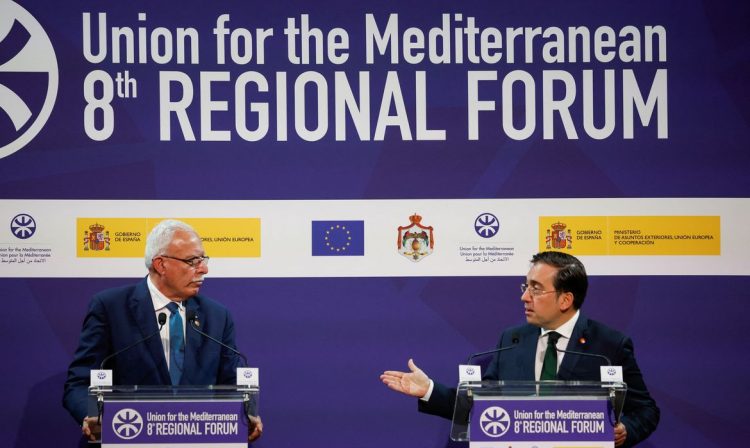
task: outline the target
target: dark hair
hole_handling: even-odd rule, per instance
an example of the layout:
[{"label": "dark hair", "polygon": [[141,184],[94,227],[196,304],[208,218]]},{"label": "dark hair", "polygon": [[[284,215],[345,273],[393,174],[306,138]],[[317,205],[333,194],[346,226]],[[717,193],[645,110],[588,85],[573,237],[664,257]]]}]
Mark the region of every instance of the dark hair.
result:
[{"label": "dark hair", "polygon": [[559,269],[553,283],[555,290],[562,292],[569,292],[573,294],[573,307],[577,310],[582,306],[588,289],[588,280],[584,265],[575,257],[565,253],[553,251],[539,252],[531,258],[531,264],[542,263]]}]

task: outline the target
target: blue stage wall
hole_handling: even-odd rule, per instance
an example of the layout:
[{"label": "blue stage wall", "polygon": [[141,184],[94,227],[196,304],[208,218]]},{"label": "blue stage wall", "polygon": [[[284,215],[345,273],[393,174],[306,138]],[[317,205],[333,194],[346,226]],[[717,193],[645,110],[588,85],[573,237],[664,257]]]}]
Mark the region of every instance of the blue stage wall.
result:
[{"label": "blue stage wall", "polygon": [[[647,1],[613,2],[484,1],[276,2],[17,1],[0,0],[0,84],[19,96],[32,113],[28,121],[5,95],[0,104],[0,195],[2,244],[18,243],[9,229],[11,217],[27,211],[4,200],[276,200],[282,209],[286,200],[403,199],[417,211],[424,199],[739,198],[749,197],[750,43],[748,3],[737,1]],[[523,276],[424,276],[412,270],[399,277],[366,275],[344,278],[255,277],[209,278],[202,291],[230,307],[237,322],[237,344],[261,371],[262,413],[266,429],[257,447],[448,447],[449,421],[417,414],[415,401],[388,391],[377,378],[384,369],[403,368],[410,357],[439,381],[456,382],[456,366],[470,353],[494,347],[500,330],[524,321],[518,288]],[[675,275],[666,267],[649,275],[593,275],[584,313],[631,335],[646,382],[662,411],[662,422],[645,447],[741,447],[750,436],[743,414],[750,397],[744,380],[750,373],[746,324],[748,275]],[[3,293],[0,356],[6,360],[0,393],[3,397],[1,439],[11,446],[77,446],[80,430],[61,406],[62,387],[88,301],[96,291],[137,280],[109,273],[103,263],[103,271],[74,277],[42,272],[29,278],[11,275],[0,265],[0,289]],[[398,15],[400,34],[411,26],[425,32],[443,25],[442,13],[465,26],[471,16],[479,28],[523,27],[600,29],[663,27],[667,35],[663,60],[544,62],[543,39],[532,46],[533,62],[523,62],[521,45],[514,61],[444,63],[391,61],[389,54],[366,63],[366,14],[372,14],[381,30],[392,13]],[[93,62],[84,55],[84,14],[107,13],[108,25],[138,29],[194,27],[200,37],[199,63],[155,62],[149,50],[146,63],[113,62],[111,50],[103,62]],[[297,63],[290,61],[284,28],[291,17],[299,24],[304,13],[314,28],[346,30],[350,48],[346,62]],[[230,14],[229,27],[272,28],[263,62],[218,64],[214,29],[221,14]],[[361,71],[369,75],[369,132],[359,135],[352,117],[345,118],[346,137],[336,139],[335,105],[337,71],[356,89]],[[595,128],[604,126],[605,76],[613,76],[613,131],[601,140],[588,135],[584,123],[585,71],[592,73]],[[160,95],[178,99],[185,90],[159,84],[160,76],[191,81],[196,96],[186,114],[196,138],[188,138],[176,115],[160,116]],[[27,17],[37,20],[54,48],[56,67],[26,60],[20,68],[5,67],[38,32]],[[664,83],[646,125],[623,108],[634,79],[645,99],[652,84]],[[259,119],[235,94],[235,80],[248,71],[268,80],[268,93],[248,83],[246,97],[268,105],[268,120]],[[113,80],[112,118],[107,118],[107,106],[87,112],[86,78]],[[561,114],[552,113],[551,136],[544,137],[545,108],[565,97],[564,80],[573,82],[576,92],[568,110],[578,138],[572,137]],[[204,94],[228,104],[200,113],[200,78],[218,72],[230,81],[216,82]],[[504,97],[501,82],[515,70],[533,81],[534,97],[525,103],[520,84]],[[255,142],[241,136],[234,117],[237,107],[247,107],[247,131],[263,122],[269,131]],[[527,125],[530,108],[536,125],[527,137],[514,140],[503,126],[505,103],[517,129]],[[125,72],[137,82],[137,98],[118,97],[116,76]],[[477,112],[478,137],[471,138],[471,111],[480,101],[495,101],[494,110]],[[470,101],[470,71],[498,78],[478,83],[479,101]],[[46,119],[44,103],[54,77],[60,80]],[[543,98],[545,77],[558,77],[551,97]],[[324,83],[327,112],[319,115],[317,94]],[[286,101],[279,102],[279,72],[287,78]],[[295,109],[305,99],[301,129],[295,128]],[[745,251],[733,259],[742,272],[749,261]],[[305,84],[297,95],[294,84],[301,75],[317,81]],[[88,92],[98,99],[105,93],[100,82]],[[722,230],[741,239],[743,225]],[[417,132],[423,118],[426,130],[443,130],[445,135]],[[280,103],[286,104],[287,120],[278,121]],[[380,113],[386,126],[380,138],[376,132]],[[424,100],[420,100],[419,75],[425,76]],[[299,220],[300,233],[309,231],[309,222]],[[713,259],[702,257],[696,266],[709,266]],[[606,257],[588,257],[594,267]],[[212,129],[200,130],[209,115]],[[387,91],[392,100],[380,112]]]}]

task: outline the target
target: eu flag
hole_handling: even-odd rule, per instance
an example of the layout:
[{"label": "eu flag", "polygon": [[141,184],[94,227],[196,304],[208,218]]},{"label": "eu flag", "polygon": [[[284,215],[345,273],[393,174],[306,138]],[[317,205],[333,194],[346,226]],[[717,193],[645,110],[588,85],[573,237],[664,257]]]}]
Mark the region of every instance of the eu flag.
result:
[{"label": "eu flag", "polygon": [[364,256],[364,221],[360,220],[358,221],[312,221],[312,256]]}]

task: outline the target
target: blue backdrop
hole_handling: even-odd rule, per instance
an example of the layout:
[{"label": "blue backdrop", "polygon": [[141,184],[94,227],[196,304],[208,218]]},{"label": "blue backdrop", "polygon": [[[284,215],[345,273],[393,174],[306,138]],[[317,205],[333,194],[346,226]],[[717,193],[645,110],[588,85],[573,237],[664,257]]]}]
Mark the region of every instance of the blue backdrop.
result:
[{"label": "blue backdrop", "polygon": [[[750,190],[748,139],[750,55],[750,6],[738,1],[547,2],[543,1],[409,2],[226,2],[56,2],[17,1],[43,26],[56,52],[60,85],[54,109],[42,130],[24,147],[0,159],[0,199],[209,199],[342,199],[748,197]],[[238,324],[238,345],[261,370],[262,414],[267,431],[257,447],[327,446],[334,447],[448,447],[449,421],[418,414],[414,401],[389,391],[377,379],[383,369],[404,368],[409,356],[439,381],[456,382],[456,367],[468,354],[493,347],[502,328],[524,321],[517,287],[524,272],[515,277],[295,278],[210,278],[202,291],[230,307]],[[584,313],[632,335],[640,367],[663,415],[658,431],[642,446],[741,446],[750,436],[744,417],[749,394],[743,380],[750,372],[745,314],[750,281],[746,276],[653,276],[594,276]],[[119,278],[6,278],[0,279],[3,302],[0,355],[6,362],[0,393],[4,399],[0,438],[16,446],[75,446],[80,430],[60,406],[63,384],[89,297],[99,290],[131,281]],[[398,13],[400,29],[440,27],[443,12],[474,18],[481,27],[588,27],[663,26],[667,32],[666,61],[543,63],[541,45],[534,47],[534,62],[461,64],[391,63],[386,56],[365,64],[365,15],[370,12],[383,27],[390,13]],[[195,27],[200,37],[200,64],[91,62],[84,57],[82,17],[106,11],[109,26]],[[413,139],[406,139],[398,126],[388,127],[381,141],[358,139],[352,120],[347,118],[347,139],[336,141],[334,123],[334,80],[336,71],[345,73],[353,86],[360,71],[369,72],[372,136],[389,70],[398,74]],[[351,50],[346,64],[293,64],[286,58],[285,18],[309,14],[311,25],[327,30],[340,26],[348,31]],[[631,69],[645,98],[658,70],[668,70],[668,138],[658,138],[655,112],[647,126],[635,119],[635,138],[623,139],[623,73]],[[525,140],[511,140],[502,129],[501,80],[512,70],[527,71],[535,81],[536,130]],[[137,81],[138,98],[113,98],[114,130],[104,141],[95,141],[85,126],[99,127],[108,120],[100,110],[87,125],[84,79],[97,69],[113,77],[126,70]],[[212,30],[219,15],[231,13],[230,26],[274,29],[262,64],[217,64]],[[304,141],[294,129],[294,80],[305,71],[318,72],[328,83],[328,132],[318,141]],[[269,93],[248,90],[253,97],[269,103],[269,134],[257,142],[244,141],[235,131],[234,81],[245,71],[256,71],[269,80]],[[173,115],[170,141],[161,140],[159,72],[182,71],[192,80],[196,98],[187,113],[198,141],[186,141]],[[580,138],[569,138],[558,115],[554,120],[554,138],[543,139],[542,77],[551,69],[568,72],[577,85],[577,96],[569,109]],[[29,37],[19,30],[0,38],[0,83],[17,93],[36,115],[42,106],[47,75],[1,70]],[[587,136],[583,129],[583,70],[593,70],[596,126],[603,124],[604,70],[615,71],[615,130],[602,141]],[[211,88],[213,99],[228,101],[228,112],[213,113],[212,127],[231,131],[231,141],[201,141],[199,104],[200,72],[227,71],[232,81]],[[467,71],[497,71],[498,81],[480,84],[481,99],[497,101],[496,110],[479,113],[479,140],[468,139]],[[446,130],[444,141],[416,141],[418,103],[415,77],[418,70],[426,73],[427,128]],[[278,140],[276,72],[287,75],[288,139]],[[0,112],[0,145],[9,144],[32,125],[28,122],[18,129]],[[320,126],[313,86],[307,85],[306,127]],[[520,128],[527,106],[517,103],[512,112]],[[0,1],[0,12],[15,13],[14,2]],[[397,115],[397,103],[386,109]]]}]

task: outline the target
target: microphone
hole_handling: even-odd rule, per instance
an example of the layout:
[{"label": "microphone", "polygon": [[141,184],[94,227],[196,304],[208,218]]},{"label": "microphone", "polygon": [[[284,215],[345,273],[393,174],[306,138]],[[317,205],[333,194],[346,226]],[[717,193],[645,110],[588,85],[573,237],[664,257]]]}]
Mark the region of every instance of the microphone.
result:
[{"label": "microphone", "polygon": [[519,337],[518,333],[512,333],[512,345],[482,352],[475,353],[471,355],[467,358],[466,365],[470,364],[471,360],[474,358],[488,354],[497,353],[515,348],[516,348],[519,342]]},{"label": "microphone", "polygon": [[100,370],[104,370],[104,367],[107,361],[116,356],[132,348],[137,345],[142,343],[160,333],[162,328],[165,324],[167,320],[167,314],[162,312],[158,315],[158,319],[159,329],[145,337],[126,347],[114,353],[109,355],[103,359],[100,365]]},{"label": "microphone", "polygon": [[[562,353],[599,358],[605,361],[607,366],[612,366],[611,360],[607,356],[599,354],[587,353],[578,351],[568,350],[561,350],[555,346],[556,351]],[[615,418],[615,422],[618,423],[621,421],[621,416],[624,403],[625,394],[616,394],[616,395],[613,401]],[[584,340],[585,338],[585,332],[584,334]]]},{"label": "microphone", "polygon": [[191,328],[198,333],[203,336],[204,336],[212,341],[217,343],[223,347],[228,349],[236,354],[241,357],[244,362],[244,366],[247,367],[248,363],[246,356],[234,348],[224,343],[202,331],[197,328],[196,322],[198,319],[197,313],[193,310],[187,310],[186,316]]},{"label": "microphone", "polygon": [[[561,350],[555,346],[556,351],[561,353],[578,355],[583,356],[594,357],[602,359],[605,361],[607,366],[613,366],[609,358],[603,355],[599,354],[587,353],[578,351],[566,350]],[[584,331],[582,339],[582,342],[585,342],[586,337],[586,333]]]}]

